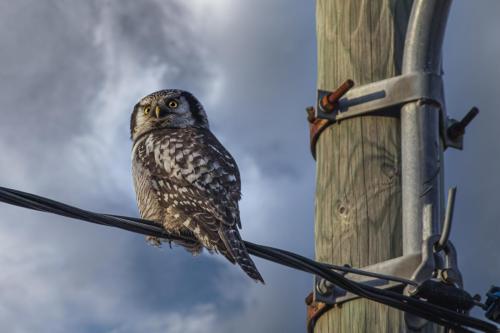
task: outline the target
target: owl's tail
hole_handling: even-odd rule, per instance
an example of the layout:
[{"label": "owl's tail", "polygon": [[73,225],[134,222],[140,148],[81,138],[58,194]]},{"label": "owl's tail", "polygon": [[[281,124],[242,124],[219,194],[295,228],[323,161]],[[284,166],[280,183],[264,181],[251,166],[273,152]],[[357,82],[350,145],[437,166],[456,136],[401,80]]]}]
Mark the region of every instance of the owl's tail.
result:
[{"label": "owl's tail", "polygon": [[255,264],[250,257],[238,231],[236,228],[231,228],[223,231],[225,237],[222,237],[227,248],[229,252],[224,254],[227,256],[232,256],[233,260],[230,258],[228,258],[231,262],[235,261],[239,265],[246,274],[257,282],[265,283],[262,277],[257,269]]}]

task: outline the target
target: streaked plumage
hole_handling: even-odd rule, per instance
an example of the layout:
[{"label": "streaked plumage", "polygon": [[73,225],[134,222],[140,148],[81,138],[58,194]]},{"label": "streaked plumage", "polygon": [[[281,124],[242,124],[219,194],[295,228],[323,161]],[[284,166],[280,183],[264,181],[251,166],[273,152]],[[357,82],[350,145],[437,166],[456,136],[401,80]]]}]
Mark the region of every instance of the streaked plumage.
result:
[{"label": "streaked plumage", "polygon": [[[163,90],[144,97],[135,107],[131,119],[131,136],[133,141],[132,158],[132,169],[138,205],[142,217],[160,223],[168,232],[192,235],[197,240],[193,242],[177,242],[195,255],[205,247],[210,251],[221,252],[231,263],[238,263],[249,276],[258,281],[263,281],[248,253],[239,234],[238,227],[241,227],[238,203],[241,197],[239,170],[233,158],[210,131],[204,109],[194,96],[184,90]],[[160,244],[160,240],[152,238],[153,243]]]}]

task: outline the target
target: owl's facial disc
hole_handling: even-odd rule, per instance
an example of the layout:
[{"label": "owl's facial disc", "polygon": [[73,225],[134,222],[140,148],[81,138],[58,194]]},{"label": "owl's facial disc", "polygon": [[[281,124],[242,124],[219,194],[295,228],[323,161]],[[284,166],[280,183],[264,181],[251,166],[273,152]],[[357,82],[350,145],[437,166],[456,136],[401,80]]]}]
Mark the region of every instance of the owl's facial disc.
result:
[{"label": "owl's facial disc", "polygon": [[156,118],[159,119],[163,118],[168,115],[170,114],[177,113],[178,110],[177,110],[180,104],[180,100],[177,98],[168,97],[158,101],[154,108]]},{"label": "owl's facial disc", "polygon": [[190,127],[209,128],[207,117],[203,107],[199,101],[190,93],[186,91],[175,89],[168,89],[155,92],[143,98],[135,105],[131,120],[131,138],[135,140],[142,135],[153,130],[159,130],[167,128],[185,128]]}]

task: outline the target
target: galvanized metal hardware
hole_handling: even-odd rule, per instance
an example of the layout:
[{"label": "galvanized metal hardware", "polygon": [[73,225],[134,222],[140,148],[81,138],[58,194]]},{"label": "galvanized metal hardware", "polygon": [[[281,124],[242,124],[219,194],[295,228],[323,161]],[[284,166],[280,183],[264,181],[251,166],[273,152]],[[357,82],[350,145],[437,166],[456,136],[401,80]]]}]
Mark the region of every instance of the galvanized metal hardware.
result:
[{"label": "galvanized metal hardware", "polygon": [[315,159],[315,145],[320,134],[326,127],[336,122],[346,119],[376,112],[387,108],[404,104],[415,101],[426,104],[434,104],[440,111],[440,131],[445,148],[450,147],[463,150],[463,135],[466,127],[478,113],[478,108],[472,108],[462,120],[458,121],[445,115],[442,76],[434,73],[415,72],[394,77],[353,88],[354,84],[353,80],[348,80],[333,92],[318,89],[317,102],[317,108],[311,107],[306,109],[310,126],[311,151]]},{"label": "galvanized metal hardware", "polygon": [[315,159],[315,146],[318,138],[322,131],[328,126],[341,120],[377,111],[391,106],[400,105],[410,101],[420,100],[441,105],[442,101],[442,81],[441,76],[429,73],[411,73],[394,77],[353,88],[354,82],[349,79],[333,92],[321,90],[318,91],[317,104],[316,111],[313,106],[306,109],[308,116],[307,118],[310,124],[310,130],[311,152]]},{"label": "galvanized metal hardware", "polygon": [[479,111],[477,107],[472,107],[462,120],[458,122],[456,122],[449,127],[447,131],[448,136],[452,139],[455,139],[461,136],[465,133],[465,129],[474,118],[478,115]]},{"label": "galvanized metal hardware", "polygon": [[[366,283],[381,288],[395,290],[402,292],[404,285],[414,283],[409,280],[413,272],[420,262],[420,254],[412,254],[412,255],[393,259],[386,261],[360,269],[345,267],[342,269],[347,269],[353,272],[344,274],[344,276],[355,281]],[[312,333],[317,320],[327,311],[335,306],[339,306],[343,303],[353,299],[358,298],[358,296],[335,286],[322,278],[315,277],[313,291],[306,297],[305,301],[307,305],[307,331]],[[362,271],[364,273],[369,272],[373,273],[373,277],[357,275],[356,272]],[[400,281],[388,280],[382,277],[389,275],[393,278],[398,275]]]},{"label": "galvanized metal hardware", "polygon": [[[389,289],[402,290],[406,286],[406,294],[411,295],[415,294],[419,285],[428,279],[437,278],[444,282],[462,287],[462,278],[458,268],[456,257],[456,251],[452,243],[449,240],[443,250],[436,251],[435,247],[441,236],[435,235],[424,240],[421,253],[416,253],[391,259],[372,265],[361,268],[358,271],[370,272],[379,277],[361,275],[354,273],[348,273],[344,276],[351,280],[376,287],[382,289]],[[340,304],[360,297],[345,290],[334,285],[330,282],[316,276],[314,282],[314,301],[332,305]],[[399,281],[387,278],[391,276],[396,277]]]},{"label": "galvanized metal hardware", "polygon": [[443,101],[442,93],[442,76],[431,73],[423,73],[417,72],[398,76],[356,87],[348,91],[343,98],[339,100],[335,108],[330,110],[321,107],[322,102],[329,92],[321,90],[318,91],[318,105],[316,117],[320,119],[327,119],[333,121],[337,121],[381,110],[389,107],[403,104],[412,101],[422,100],[442,105]]},{"label": "galvanized metal hardware", "polygon": [[[422,261],[414,273],[411,279],[420,285],[425,281],[434,278],[441,280],[449,284],[453,284],[463,288],[461,272],[458,270],[457,255],[456,249],[450,241],[448,241],[442,250],[437,251],[435,247],[441,236],[439,235],[434,235],[424,240],[422,248]],[[406,289],[405,293],[411,295],[416,292],[417,287],[410,285]]]},{"label": "galvanized metal hardware", "polygon": [[479,113],[478,107],[472,107],[463,118],[459,121],[455,119],[447,117],[442,119],[441,134],[442,135],[445,148],[450,147],[461,150],[463,149],[463,137],[465,133],[466,128],[470,123]]},{"label": "galvanized metal hardware", "polygon": [[[411,279],[419,285],[411,285],[406,286],[404,293],[411,296],[421,296],[436,304],[440,305],[447,304],[447,307],[458,306],[462,307],[461,311],[468,310],[467,308],[473,301],[472,297],[462,289],[463,285],[462,276],[458,268],[457,253],[455,248],[449,239],[449,235],[451,230],[457,187],[451,187],[448,192],[448,198],[442,230],[440,235],[432,235],[423,241],[421,250],[422,256],[420,264],[413,274]],[[427,324],[427,320],[421,318],[407,313],[405,313],[405,321],[408,327],[415,330],[419,330]],[[440,295],[438,299],[427,294],[433,291]],[[438,293],[436,290],[441,284],[447,285],[451,288],[442,288]],[[458,304],[453,305],[456,301]]]},{"label": "galvanized metal hardware", "polygon": [[[344,276],[353,281],[359,282],[382,289],[386,289],[397,290],[402,292],[405,285],[412,284],[411,278],[415,270],[421,262],[421,257],[420,253],[408,255],[395,258],[372,265],[361,268],[359,270],[373,273],[379,277],[359,275],[354,273],[348,273]],[[313,297],[314,301],[324,303],[330,305],[338,305],[354,299],[359,298],[359,296],[346,291],[321,278],[315,276],[314,282]],[[381,275],[398,277],[400,281],[396,281],[381,277]]]},{"label": "galvanized metal hardware", "polygon": [[435,250],[440,251],[444,249],[448,242],[450,231],[451,233],[451,228],[453,216],[455,200],[456,196],[457,188],[453,187],[449,189],[448,194],[447,205],[440,238],[435,246]]},{"label": "galvanized metal hardware", "polygon": [[[436,250],[436,246],[441,238],[441,235],[433,235],[425,240],[422,245],[422,252],[399,257],[365,267],[355,271],[371,272],[380,277],[359,275],[355,273],[348,273],[344,276],[351,280],[382,289],[388,289],[406,294],[410,296],[424,297],[436,304],[450,308],[456,308],[461,311],[466,311],[475,304],[473,297],[463,290],[462,277],[458,267],[456,249],[449,240],[442,249]],[[344,303],[360,297],[341,288],[322,278],[315,276],[313,292],[308,297],[307,301],[310,318],[317,318],[321,313],[334,306],[339,306]],[[417,330],[421,329],[428,321],[405,313],[405,319],[408,327]],[[401,281],[395,281],[382,276],[396,276]],[[430,299],[428,293],[431,292],[435,293]]]},{"label": "galvanized metal hardware", "polygon": [[[409,296],[423,297],[436,304],[452,308],[456,307],[460,311],[466,311],[475,304],[475,299],[463,290],[462,276],[458,268],[457,253],[455,248],[449,239],[452,222],[453,212],[456,193],[456,188],[450,188],[448,196],[448,200],[442,233],[428,237],[422,242],[421,251],[385,261],[359,269],[349,268],[342,268],[349,271],[344,276],[351,280],[382,289],[388,289],[401,292]],[[322,278],[315,276],[311,303],[317,308],[319,303],[330,307],[344,303],[360,297],[341,288]],[[408,327],[417,330],[422,328],[428,321],[409,314],[405,314],[405,319]],[[332,266],[332,269],[340,270],[338,266]],[[430,292],[436,292],[430,296]]]},{"label": "galvanized metal hardware", "polygon": [[[405,294],[412,296],[417,296],[421,285],[432,279],[436,280],[455,287],[461,289],[463,288],[463,283],[462,276],[458,268],[457,253],[455,248],[449,239],[441,250],[436,250],[436,246],[441,238],[441,235],[434,235],[424,240],[422,247],[422,259],[420,264],[412,276],[412,280],[418,283],[418,286],[408,285],[405,289]],[[428,321],[405,312],[405,319],[407,326],[415,330],[421,329]]]},{"label": "galvanized metal hardware", "polygon": [[[447,124],[446,113],[446,106],[443,102],[438,106],[416,100],[404,104],[401,109],[401,163],[403,243],[403,254],[407,254],[420,251],[423,240],[431,235],[439,233],[442,215],[440,204],[443,193],[443,187],[441,174],[442,160],[442,153],[440,142],[446,141],[446,136],[442,135]],[[437,75],[442,75],[442,46],[451,0],[414,0],[406,33],[402,65],[402,75],[418,72],[433,73]],[[440,93],[445,97],[440,86]]]}]

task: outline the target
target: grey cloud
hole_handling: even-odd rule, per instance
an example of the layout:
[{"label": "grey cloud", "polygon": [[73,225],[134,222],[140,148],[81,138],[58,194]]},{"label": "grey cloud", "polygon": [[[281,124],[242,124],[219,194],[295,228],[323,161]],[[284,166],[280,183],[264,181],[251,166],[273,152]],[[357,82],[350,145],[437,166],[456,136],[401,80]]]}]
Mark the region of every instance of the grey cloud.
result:
[{"label": "grey cloud", "polygon": [[82,130],[79,123],[85,103],[92,97],[92,84],[99,82],[103,74],[98,70],[93,70],[94,64],[98,63],[99,55],[96,49],[92,47],[91,22],[95,22],[87,12],[81,11],[81,20],[76,25],[58,6],[41,2],[19,1],[16,6],[2,2],[1,43],[0,61],[2,65],[0,69],[0,78],[2,85],[0,96],[4,119],[2,128],[4,132],[20,140],[25,139],[19,135],[21,129],[30,130],[43,144],[62,139],[69,132],[77,132]]},{"label": "grey cloud", "polygon": [[226,135],[240,138],[231,142],[238,151],[247,152],[254,156],[259,156],[259,167],[272,177],[282,175],[286,177],[312,177],[314,163],[308,154],[308,129],[305,117],[305,107],[314,103],[315,95],[315,27],[311,20],[314,16],[314,7],[309,2],[289,7],[285,1],[257,1],[256,3],[240,5],[238,12],[226,21],[227,29],[219,31],[212,38],[215,48],[213,59],[222,63],[226,69],[224,80],[232,87],[230,97],[227,92],[220,100],[221,107],[216,112],[226,111],[219,118],[224,122],[214,122],[214,129]]}]

